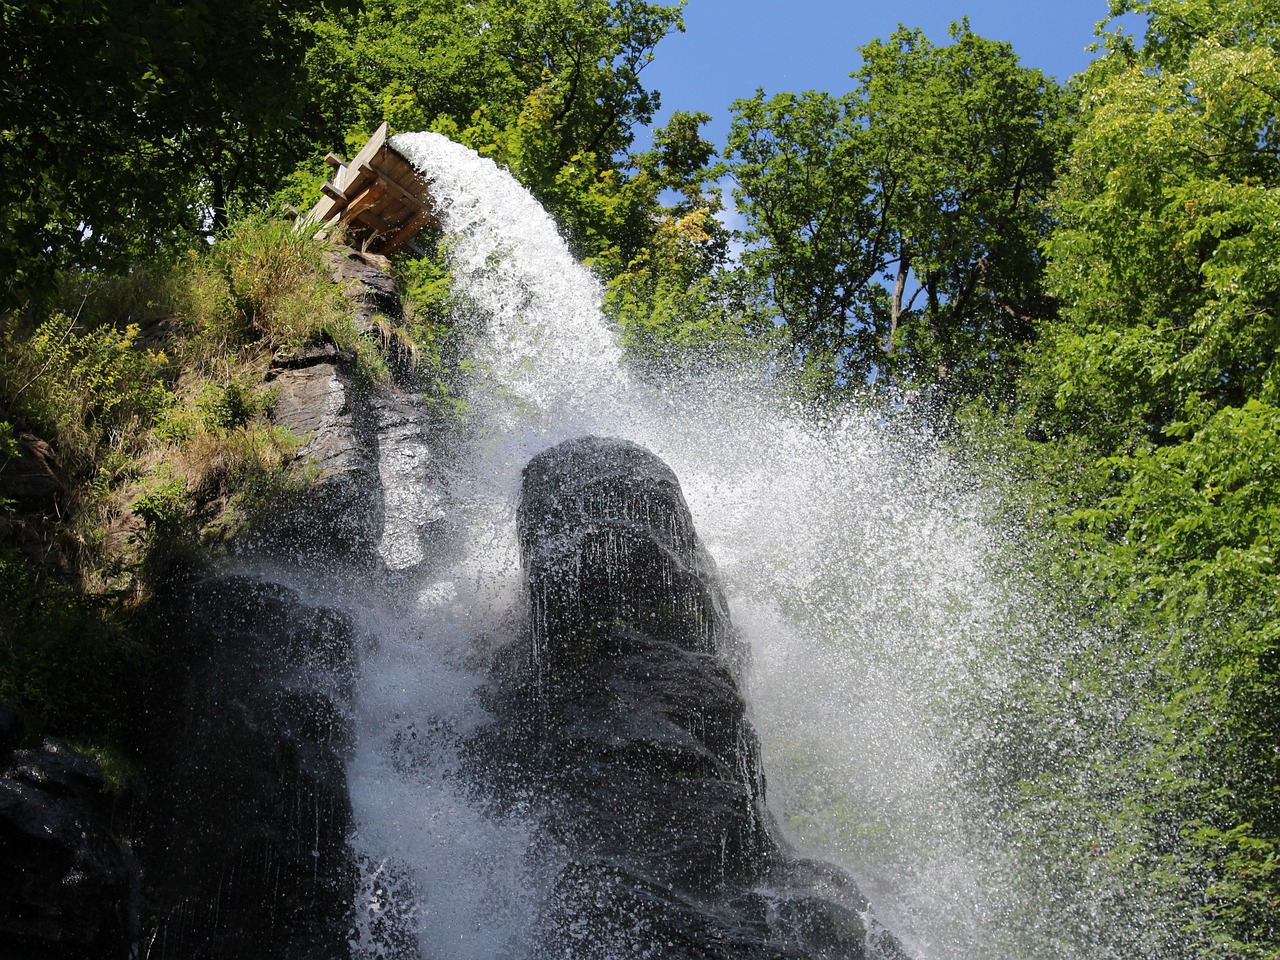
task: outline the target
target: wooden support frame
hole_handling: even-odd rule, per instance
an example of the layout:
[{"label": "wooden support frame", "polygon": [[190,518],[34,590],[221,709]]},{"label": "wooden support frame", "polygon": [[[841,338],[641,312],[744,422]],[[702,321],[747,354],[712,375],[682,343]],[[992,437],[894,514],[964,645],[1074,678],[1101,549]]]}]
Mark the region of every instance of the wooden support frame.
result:
[{"label": "wooden support frame", "polygon": [[412,240],[436,217],[426,181],[387,141],[387,126],[384,122],[349,163],[331,152],[324,158],[334,171],[332,179],[322,186],[320,198],[308,216],[298,221],[341,226],[348,244],[372,252],[387,254],[406,248],[416,250]]}]

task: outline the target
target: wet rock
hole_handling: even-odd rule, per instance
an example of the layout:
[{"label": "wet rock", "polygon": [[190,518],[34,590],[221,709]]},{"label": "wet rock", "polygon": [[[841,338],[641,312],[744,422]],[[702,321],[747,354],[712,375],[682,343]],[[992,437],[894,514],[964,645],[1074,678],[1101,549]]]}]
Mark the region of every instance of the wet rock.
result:
[{"label": "wet rock", "polygon": [[378,551],[382,563],[388,571],[399,572],[412,569],[437,552],[452,530],[443,507],[442,461],[437,452],[433,433],[422,394],[390,393],[373,398],[371,404],[378,426],[379,474],[383,494],[382,528]]},{"label": "wet rock", "polygon": [[352,744],[350,700],[355,667],[353,625],[344,613],[310,602],[295,589],[248,576],[219,576],[200,581],[172,600],[160,623],[173,652],[162,689],[153,693],[152,739],[144,762],[151,787],[142,834],[147,876],[146,937],[151,959],[318,960],[345,958],[354,901],[355,870],[345,841],[352,822],[345,767]]},{"label": "wet rock", "polygon": [[378,342],[395,382],[402,385],[411,380],[414,370],[414,347],[387,320],[395,322],[403,319],[403,305],[398,286],[392,274],[392,263],[387,257],[350,248],[337,248],[327,253],[332,274],[344,287],[353,307],[353,320],[358,331]]},{"label": "wet rock", "polygon": [[529,637],[498,663],[492,697],[499,720],[474,746],[489,770],[499,770],[498,790],[527,797],[531,783],[548,832],[565,856],[535,935],[537,957],[612,957],[889,960],[862,919],[868,905],[851,880],[835,867],[796,859],[781,841],[766,808],[757,741],[736,684],[742,659],[713,563],[698,539],[676,477],[656,456],[626,441],[588,437],[564,443],[533,459],[526,469],[517,521],[530,605]]},{"label": "wet rock", "polygon": [[274,370],[270,381],[276,392],[275,421],[305,441],[297,455],[312,473],[310,486],[297,495],[282,497],[273,514],[256,532],[253,547],[291,562],[311,566],[325,566],[336,560],[366,565],[373,562],[381,521],[381,496],[378,478],[375,428],[353,382],[339,362],[326,360],[305,366]]},{"label": "wet rock", "polygon": [[326,254],[332,276],[346,287],[349,297],[357,307],[357,325],[368,323],[371,314],[380,313],[392,319],[402,318],[403,308],[400,293],[392,273],[392,262],[385,256],[348,247],[327,250]]},{"label": "wet rock", "polygon": [[698,539],[676,476],[657,456],[630,442],[587,437],[565,442],[534,458],[526,468],[517,523],[530,600],[535,659],[548,670],[564,669],[596,658],[603,625],[623,623],[687,650],[718,654],[732,664],[740,654],[713,562]]},{"label": "wet rock", "polygon": [[129,957],[138,931],[139,874],[131,854],[111,829],[111,809],[97,762],[50,738],[39,749],[13,750],[0,759],[0,937],[5,957],[17,960],[85,960]]}]

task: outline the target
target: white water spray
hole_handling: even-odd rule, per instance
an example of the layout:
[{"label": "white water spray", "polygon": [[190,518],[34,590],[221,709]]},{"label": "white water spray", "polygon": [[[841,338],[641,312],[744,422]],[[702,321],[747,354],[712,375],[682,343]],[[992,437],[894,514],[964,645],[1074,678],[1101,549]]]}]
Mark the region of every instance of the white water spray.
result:
[{"label": "white water spray", "polygon": [[563,439],[591,432],[633,440],[665,459],[680,479],[698,531],[721,569],[733,617],[754,652],[747,698],[762,742],[772,807],[802,850],[848,868],[917,960],[1128,955],[1102,932],[1037,928],[1080,911],[1045,901],[1087,894],[1031,884],[1022,857],[964,788],[976,738],[999,743],[1001,701],[1016,663],[1003,663],[998,651],[1021,649],[1038,629],[1035,602],[993,573],[1000,539],[984,523],[980,493],[966,488],[928,441],[866,413],[815,424],[762,385],[719,380],[664,391],[630,377],[600,309],[599,284],[572,258],[548,215],[510,176],[463,147],[434,134],[410,134],[392,142],[427,177],[446,232],[458,287],[483,323],[473,347],[479,369],[469,390],[469,441],[454,463],[429,466],[410,456],[411,477],[384,463],[384,479],[420,486],[454,531],[425,553],[393,533],[384,539],[384,556],[407,571],[396,586],[409,600],[386,599],[378,646],[365,654],[360,685],[359,752],[350,772],[357,827],[355,847],[366,866],[356,953],[360,956],[520,957],[523,932],[536,909],[535,831],[516,816],[490,814],[457,775],[459,738],[485,719],[475,697],[489,653],[520,598],[514,514],[521,470],[532,456]]}]

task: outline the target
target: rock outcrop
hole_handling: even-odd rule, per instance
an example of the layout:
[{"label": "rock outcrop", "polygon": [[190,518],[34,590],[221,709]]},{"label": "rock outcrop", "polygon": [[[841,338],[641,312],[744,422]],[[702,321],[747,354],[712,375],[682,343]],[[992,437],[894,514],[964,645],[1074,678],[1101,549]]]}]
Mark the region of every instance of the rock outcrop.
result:
[{"label": "rock outcrop", "polygon": [[302,494],[284,498],[271,518],[253,533],[252,549],[300,566],[325,566],[333,557],[349,557],[364,566],[372,563],[381,521],[381,501],[373,423],[353,378],[338,355],[320,353],[294,366],[274,370],[270,381],[276,392],[275,420],[305,441],[298,455],[307,462],[313,474],[310,485]]},{"label": "rock outcrop", "polygon": [[[376,397],[355,379],[353,357],[321,342],[271,368],[276,422],[304,440],[298,455],[311,475],[306,488],[283,496],[250,528],[236,533],[232,546],[253,573],[179,567],[134,625],[149,634],[146,676],[138,678],[136,709],[121,733],[138,766],[130,795],[108,804],[95,763],[53,740],[42,749],[21,750],[15,720],[0,708],[0,956],[25,958],[236,958],[346,959],[354,902],[354,864],[346,842],[352,819],[345,771],[352,738],[350,703],[355,657],[355,632],[349,616],[304,591],[315,576],[366,576],[377,567],[384,524],[378,441],[394,391]],[[357,329],[379,335],[392,368],[408,362],[407,348],[380,318],[400,316],[399,296],[385,260],[351,251],[333,255],[335,278],[350,296]],[[0,458],[0,497],[19,501],[29,513],[53,511],[62,490],[57,460],[47,443],[22,433],[12,456]]]},{"label": "rock outcrop", "polygon": [[741,657],[713,563],[699,542],[675,475],[658,457],[626,441],[587,437],[562,444],[537,457],[526,467],[518,524],[531,610],[528,637],[500,668],[494,700],[499,719],[490,738],[476,746],[491,768],[508,772],[508,791],[534,790],[549,830],[568,862],[554,882],[535,940],[539,957],[601,958],[634,955],[658,958],[885,958],[899,956],[892,939],[867,928],[865,901],[849,878],[832,866],[797,860],[779,839],[766,810],[757,739],[747,719],[735,677]]},{"label": "rock outcrop", "polygon": [[16,713],[0,704],[0,863],[0,944],[8,960],[125,960],[132,955],[139,928],[139,873],[134,857],[112,828],[112,805],[97,761],[52,738],[36,749],[14,749],[19,740]]}]

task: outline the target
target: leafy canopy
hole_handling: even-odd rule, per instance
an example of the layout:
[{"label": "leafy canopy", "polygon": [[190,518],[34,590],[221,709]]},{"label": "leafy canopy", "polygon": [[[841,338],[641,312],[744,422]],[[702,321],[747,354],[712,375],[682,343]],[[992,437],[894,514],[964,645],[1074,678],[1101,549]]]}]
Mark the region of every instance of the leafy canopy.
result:
[{"label": "leafy canopy", "polygon": [[909,387],[932,383],[941,391],[969,395],[1010,386],[1018,344],[1031,338],[1036,321],[1052,310],[1041,288],[1040,242],[1050,226],[1042,205],[1066,142],[1069,97],[1039,71],[1020,66],[1011,46],[978,37],[963,20],[951,28],[951,44],[937,48],[918,30],[899,28],[889,39],[862,46],[858,88],[842,98],[815,92],[738,100],[728,146],[737,205],[748,221],[743,267],[766,281],[772,306],[788,332],[793,352],[821,385],[852,385],[884,374]]},{"label": "leafy canopy", "polygon": [[326,122],[311,98],[303,62],[310,43],[309,21],[331,5],[321,0],[265,4],[241,0],[174,4],[147,0],[55,0],[0,5],[0,105],[0,162],[7,173],[0,181],[0,268],[5,306],[45,289],[59,268],[125,267],[138,258],[225,222],[226,211],[235,203],[255,203],[326,134]]}]

